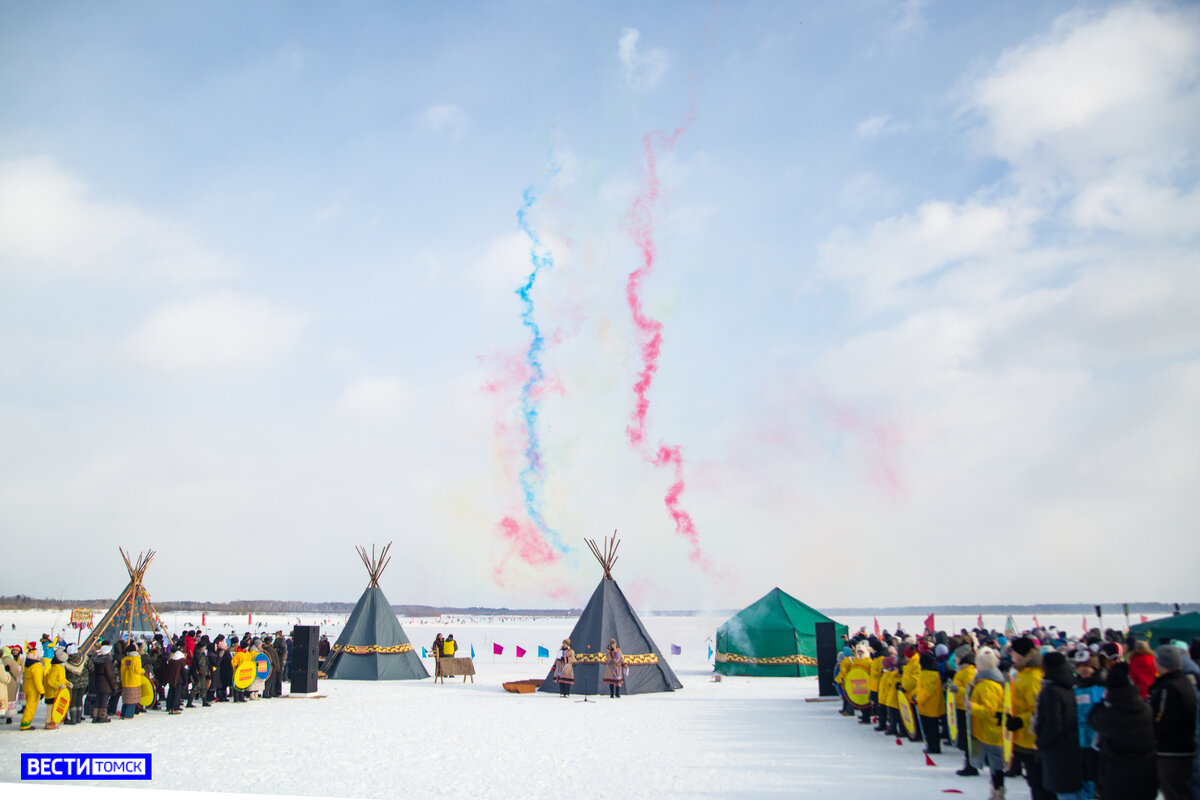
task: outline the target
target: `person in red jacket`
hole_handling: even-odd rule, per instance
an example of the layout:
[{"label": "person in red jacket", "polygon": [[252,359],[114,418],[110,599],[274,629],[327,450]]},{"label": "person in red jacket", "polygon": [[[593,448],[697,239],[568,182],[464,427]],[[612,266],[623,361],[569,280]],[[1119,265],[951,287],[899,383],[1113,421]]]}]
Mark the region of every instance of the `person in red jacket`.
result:
[{"label": "person in red jacket", "polygon": [[1133,638],[1128,644],[1129,654],[1126,660],[1130,667],[1130,678],[1144,701],[1148,698],[1150,689],[1158,675],[1154,654],[1145,640]]}]

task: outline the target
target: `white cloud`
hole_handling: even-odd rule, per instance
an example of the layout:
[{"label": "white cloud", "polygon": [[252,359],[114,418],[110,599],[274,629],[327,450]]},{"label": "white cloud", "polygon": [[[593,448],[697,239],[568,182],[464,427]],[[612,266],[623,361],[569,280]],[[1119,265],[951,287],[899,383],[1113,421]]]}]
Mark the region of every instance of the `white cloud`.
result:
[{"label": "white cloud", "polygon": [[654,88],[662,79],[669,65],[670,55],[668,51],[658,48],[650,48],[640,53],[637,48],[640,33],[637,29],[627,28],[622,31],[618,44],[618,57],[622,65],[626,82],[631,88],[641,90]]},{"label": "white cloud", "polygon": [[1047,151],[1064,165],[1091,166],[1110,158],[1156,150],[1169,150],[1192,143],[1200,104],[1200,32],[1195,13],[1156,9],[1153,5],[1138,3],[1114,9],[1100,17],[1079,11],[1058,19],[1050,33],[1005,53],[996,64],[971,86],[967,107],[985,116],[990,149],[1016,164]]},{"label": "white cloud", "polygon": [[893,293],[911,288],[911,282],[936,273],[948,266],[973,259],[990,258],[1020,248],[1028,243],[1036,213],[1022,208],[971,201],[961,205],[932,200],[922,205],[913,213],[894,217],[875,223],[865,235],[844,227],[835,230],[819,250],[819,264],[826,273],[852,284],[870,306],[894,302]]},{"label": "white cloud", "polygon": [[345,411],[361,413],[375,413],[395,410],[400,408],[410,399],[410,392],[401,380],[393,378],[363,378],[349,386],[343,394],[339,406]]},{"label": "white cloud", "polygon": [[437,134],[444,134],[455,140],[460,139],[464,134],[467,122],[467,116],[464,110],[457,105],[449,104],[441,104],[426,109],[420,116],[420,122],[427,131]]},{"label": "white cloud", "polygon": [[855,133],[858,138],[865,139],[901,132],[908,126],[896,121],[888,114],[882,114],[863,120],[856,125]]},{"label": "white cloud", "polygon": [[94,199],[85,183],[61,168],[53,159],[41,157],[0,163],[0,272],[112,279],[149,278],[203,278],[230,275],[234,270],[230,260],[205,248],[178,224],[127,203]]},{"label": "white cloud", "polygon": [[126,342],[126,353],[148,367],[167,371],[197,369],[253,369],[265,365],[294,342],[303,327],[304,319],[301,314],[257,299],[225,291],[186,302],[165,305],[152,312]]}]

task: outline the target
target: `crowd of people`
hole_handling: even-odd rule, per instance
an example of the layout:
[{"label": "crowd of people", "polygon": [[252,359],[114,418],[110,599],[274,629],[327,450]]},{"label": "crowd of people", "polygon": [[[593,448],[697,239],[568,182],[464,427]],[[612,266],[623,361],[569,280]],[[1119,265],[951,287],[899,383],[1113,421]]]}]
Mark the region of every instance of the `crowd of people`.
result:
[{"label": "crowd of people", "polygon": [[[292,661],[292,641],[280,631],[274,635],[210,636],[197,630],[186,630],[177,635],[98,640],[87,651],[44,634],[39,642],[0,647],[0,680],[7,691],[4,708],[5,723],[10,725],[20,708],[20,731],[32,730],[40,705],[48,707],[43,727],[47,730],[82,723],[87,716],[94,723],[106,723],[116,719],[132,719],[143,712],[162,710],[175,716],[184,710],[227,702],[241,702],[282,697],[282,681]],[[243,662],[256,660],[259,654],[265,654],[271,668],[265,679],[257,678],[243,690],[234,685],[234,673]],[[70,704],[61,722],[51,721],[49,710],[61,688],[65,686],[70,690]]]},{"label": "crowd of people", "polygon": [[[876,636],[862,631],[844,640],[835,680],[844,701],[841,713],[888,736],[923,742],[926,754],[940,754],[944,745],[963,751],[962,776],[985,775],[991,786],[990,800],[1004,800],[1007,780],[1024,777],[1032,799],[1154,800],[1160,791],[1165,800],[1200,800],[1200,721],[1197,714],[1197,684],[1200,680],[1200,641],[1163,643],[1153,650],[1147,641],[1116,631],[1095,629],[1079,639],[1052,628],[1038,628],[1018,636],[978,629],[953,635],[936,631],[915,638],[901,630]],[[853,703],[845,679],[855,666],[867,673],[868,700]],[[1011,732],[1012,757],[1006,766],[1004,750],[1005,729]],[[912,731],[901,722],[904,703],[911,709]],[[1005,712],[1005,685],[1011,697],[1011,713]],[[958,738],[950,737],[952,719]]]}]

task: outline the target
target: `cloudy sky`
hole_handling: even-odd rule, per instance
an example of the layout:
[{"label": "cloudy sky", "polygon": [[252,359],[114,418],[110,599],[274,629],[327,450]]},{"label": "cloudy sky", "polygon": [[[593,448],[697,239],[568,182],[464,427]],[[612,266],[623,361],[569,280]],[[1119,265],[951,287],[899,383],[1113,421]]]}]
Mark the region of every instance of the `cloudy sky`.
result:
[{"label": "cloudy sky", "polygon": [[566,606],[583,603],[601,573],[582,541],[620,531],[619,582],[644,607],[736,608],[778,585],[817,606],[861,606],[923,603],[1193,601],[1200,553],[1200,9],[1185,4],[864,2],[692,4],[499,2],[462,7],[404,4],[2,4],[0,23],[0,594],[112,597],[124,583],[118,548],[159,551],[147,583],[155,598],[355,600],[367,580],[352,545],[396,542],[383,587],[394,603]]}]

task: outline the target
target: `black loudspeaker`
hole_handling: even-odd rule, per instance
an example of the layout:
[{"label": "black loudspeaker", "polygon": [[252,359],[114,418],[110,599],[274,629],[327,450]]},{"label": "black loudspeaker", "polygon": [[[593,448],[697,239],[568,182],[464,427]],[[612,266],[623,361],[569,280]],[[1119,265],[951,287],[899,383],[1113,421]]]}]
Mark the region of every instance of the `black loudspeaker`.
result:
[{"label": "black loudspeaker", "polygon": [[313,693],[317,691],[317,685],[319,626],[298,625],[293,627],[292,638],[293,644],[292,659],[289,663],[291,678],[291,693],[296,694]]},{"label": "black loudspeaker", "polygon": [[837,654],[835,622],[816,622],[814,631],[816,642],[819,696],[823,697],[832,696],[837,696],[834,680],[837,663],[836,658]]}]

